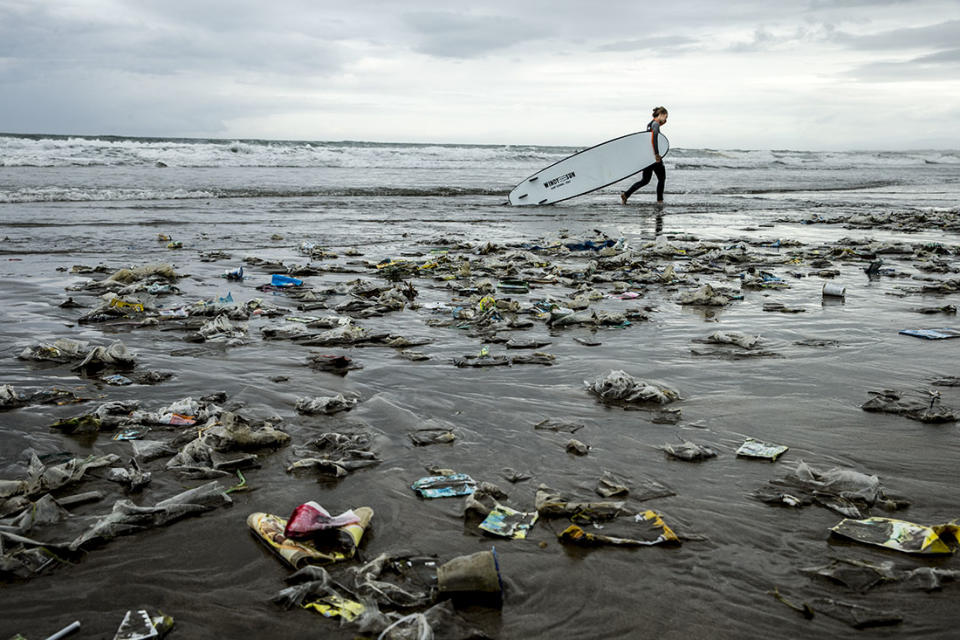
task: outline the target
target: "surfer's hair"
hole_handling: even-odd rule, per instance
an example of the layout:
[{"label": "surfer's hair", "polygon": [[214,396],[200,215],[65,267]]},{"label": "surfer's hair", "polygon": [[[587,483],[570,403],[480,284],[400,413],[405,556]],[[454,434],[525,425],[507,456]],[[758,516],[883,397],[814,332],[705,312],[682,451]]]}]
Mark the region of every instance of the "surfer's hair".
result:
[{"label": "surfer's hair", "polygon": [[668,110],[662,106],[658,106],[653,108],[652,117],[655,118],[662,114],[664,115],[668,114]]}]

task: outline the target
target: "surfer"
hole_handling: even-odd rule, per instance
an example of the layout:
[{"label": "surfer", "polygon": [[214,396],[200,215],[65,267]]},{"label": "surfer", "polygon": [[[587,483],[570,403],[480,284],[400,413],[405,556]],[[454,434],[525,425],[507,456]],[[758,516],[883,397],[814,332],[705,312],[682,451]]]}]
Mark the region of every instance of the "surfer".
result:
[{"label": "surfer", "polygon": [[653,164],[643,168],[641,180],[632,185],[627,191],[620,193],[621,202],[625,206],[629,197],[636,191],[650,182],[652,175],[656,175],[658,181],[657,188],[657,203],[662,205],[665,181],[665,170],[659,150],[658,141],[661,126],[667,124],[668,112],[664,106],[658,106],[653,109],[651,122],[647,126],[646,131],[651,132],[651,139],[655,160]]}]

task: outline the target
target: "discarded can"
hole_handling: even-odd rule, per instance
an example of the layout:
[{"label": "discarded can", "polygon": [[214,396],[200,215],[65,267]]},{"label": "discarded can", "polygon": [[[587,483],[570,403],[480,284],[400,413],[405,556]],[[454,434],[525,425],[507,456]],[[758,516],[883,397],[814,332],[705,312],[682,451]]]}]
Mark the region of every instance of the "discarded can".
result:
[{"label": "discarded can", "polygon": [[438,567],[437,574],[439,593],[462,593],[467,592],[498,593],[502,592],[502,583],[495,548],[490,550],[457,557]]},{"label": "discarded can", "polygon": [[841,298],[845,297],[845,287],[841,285],[833,283],[824,283],[822,290],[822,296],[827,297],[839,297]]}]

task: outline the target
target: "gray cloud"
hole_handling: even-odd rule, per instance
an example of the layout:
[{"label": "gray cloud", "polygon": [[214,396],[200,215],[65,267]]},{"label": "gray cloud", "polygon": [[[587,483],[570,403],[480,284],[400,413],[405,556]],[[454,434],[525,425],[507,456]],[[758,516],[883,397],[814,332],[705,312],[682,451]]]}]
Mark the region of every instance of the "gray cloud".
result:
[{"label": "gray cloud", "polygon": [[910,27],[892,30],[866,35],[854,35],[847,33],[838,32],[834,34],[832,39],[836,42],[857,50],[885,50],[926,48],[924,49],[953,48],[960,40],[960,20],[952,20],[944,22],[918,27]]},{"label": "gray cloud", "polygon": [[[263,72],[278,69],[316,74],[338,70],[346,58],[335,42],[300,29],[283,30],[267,22],[247,21],[224,33],[224,25],[231,25],[231,19],[222,21],[215,15],[197,15],[187,19],[172,13],[161,18],[143,10],[139,4],[129,12],[115,15],[103,8],[81,18],[56,11],[56,4],[30,6],[27,10],[14,11],[0,7],[0,58],[6,58],[9,69],[21,66],[43,72],[74,67],[85,70],[122,70],[141,74],[162,75],[187,71],[221,73],[238,69]],[[231,12],[224,7],[225,16]]]},{"label": "gray cloud", "polygon": [[851,70],[845,75],[863,81],[883,82],[921,80],[960,80],[960,48],[956,48],[917,57],[904,61],[880,61],[863,65]]},{"label": "gray cloud", "polygon": [[538,39],[549,33],[543,27],[530,25],[526,20],[502,16],[470,15],[448,12],[416,12],[404,14],[404,19],[418,40],[412,47],[418,52],[440,57],[455,58],[473,58],[526,41]]}]

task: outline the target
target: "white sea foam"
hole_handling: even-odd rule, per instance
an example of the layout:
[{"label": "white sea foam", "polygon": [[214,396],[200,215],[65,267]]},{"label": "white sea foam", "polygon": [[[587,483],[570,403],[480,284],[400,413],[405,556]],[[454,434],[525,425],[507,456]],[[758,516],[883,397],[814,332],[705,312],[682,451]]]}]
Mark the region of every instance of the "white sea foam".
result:
[{"label": "white sea foam", "polygon": [[137,139],[73,137],[28,137],[0,135],[0,167],[153,166],[159,164],[175,167],[275,167],[411,168],[465,166],[487,163],[502,165],[524,164],[532,161],[551,162],[570,154],[572,150],[558,148],[460,145],[380,144],[375,143]]}]

